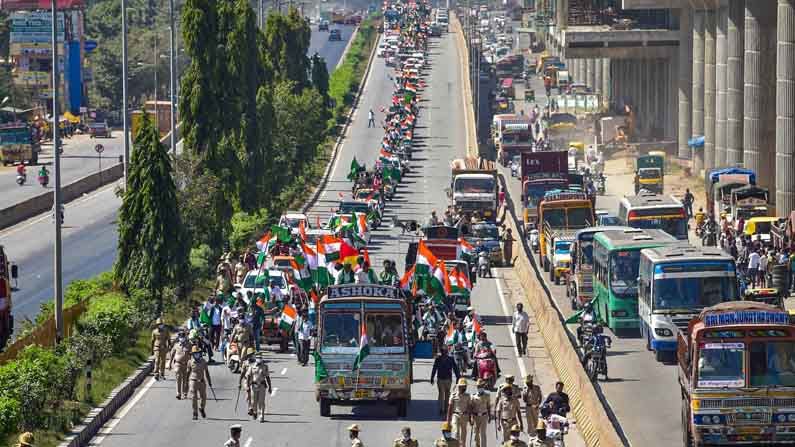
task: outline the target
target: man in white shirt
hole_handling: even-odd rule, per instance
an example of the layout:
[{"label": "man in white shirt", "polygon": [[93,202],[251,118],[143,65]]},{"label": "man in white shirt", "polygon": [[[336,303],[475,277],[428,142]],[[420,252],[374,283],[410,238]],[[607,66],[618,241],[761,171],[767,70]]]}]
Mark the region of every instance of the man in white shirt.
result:
[{"label": "man in white shirt", "polygon": [[281,288],[277,285],[275,281],[271,281],[269,291],[271,302],[275,303],[276,302],[283,302],[284,297]]},{"label": "man in white shirt", "polygon": [[769,258],[764,251],[760,254],[759,261],[758,274],[759,278],[758,282],[761,287],[765,287],[766,280],[766,276],[769,260]]},{"label": "man in white shirt", "polygon": [[310,345],[314,326],[308,316],[308,309],[302,309],[299,317],[296,323],[296,330],[299,342],[298,351],[298,361],[302,366],[306,366],[308,362]]},{"label": "man in white shirt", "polygon": [[515,335],[516,343],[519,355],[523,356],[527,354],[526,350],[527,348],[528,332],[530,323],[528,314],[523,311],[523,303],[516,303],[516,310],[513,315],[512,320],[512,330]]},{"label": "man in white shirt", "polygon": [[756,287],[757,282],[758,278],[760,263],[760,255],[757,250],[753,250],[748,257],[748,274],[750,278],[752,287]]}]

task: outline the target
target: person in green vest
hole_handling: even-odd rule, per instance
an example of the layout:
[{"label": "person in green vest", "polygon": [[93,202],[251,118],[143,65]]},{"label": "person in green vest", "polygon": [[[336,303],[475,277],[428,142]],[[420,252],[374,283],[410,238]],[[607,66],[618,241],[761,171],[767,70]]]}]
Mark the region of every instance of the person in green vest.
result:
[{"label": "person in green vest", "polygon": [[380,283],[383,285],[387,285],[391,286],[395,285],[398,280],[398,274],[394,266],[393,262],[389,260],[385,260],[383,264],[384,268],[380,275]]}]

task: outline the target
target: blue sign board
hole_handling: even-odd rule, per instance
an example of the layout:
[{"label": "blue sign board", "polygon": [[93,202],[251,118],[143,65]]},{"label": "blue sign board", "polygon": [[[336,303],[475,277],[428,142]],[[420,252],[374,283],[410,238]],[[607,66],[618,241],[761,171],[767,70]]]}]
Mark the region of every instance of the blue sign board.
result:
[{"label": "blue sign board", "polygon": [[84,42],[84,51],[88,53],[92,51],[97,48],[98,44],[96,41],[91,40],[87,40],[85,41]]}]

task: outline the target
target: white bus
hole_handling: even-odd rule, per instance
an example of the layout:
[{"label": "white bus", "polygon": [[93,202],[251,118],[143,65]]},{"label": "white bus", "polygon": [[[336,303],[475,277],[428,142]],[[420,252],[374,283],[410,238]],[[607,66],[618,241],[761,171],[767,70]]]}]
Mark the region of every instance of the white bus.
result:
[{"label": "white bus", "polygon": [[643,193],[635,196],[626,196],[620,200],[618,217],[621,224],[632,228],[653,229],[660,229],[681,240],[688,240],[687,218],[684,206],[680,201],[670,196],[647,193]]},{"label": "white bus", "polygon": [[641,249],[638,290],[638,309],[641,322],[640,329],[648,350],[654,350],[656,361],[672,360],[676,356],[678,330],[686,333],[689,321],[700,313],[702,309],[724,302],[737,300],[739,295],[734,258],[719,249],[712,247],[695,247],[683,244],[677,244],[655,248]]}]

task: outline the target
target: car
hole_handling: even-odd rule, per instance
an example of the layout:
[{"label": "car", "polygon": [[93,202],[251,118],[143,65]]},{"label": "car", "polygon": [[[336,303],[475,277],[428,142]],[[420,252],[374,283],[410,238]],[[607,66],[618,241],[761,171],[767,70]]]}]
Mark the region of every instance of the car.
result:
[{"label": "car", "polygon": [[276,269],[270,269],[262,273],[258,270],[252,270],[247,273],[241,284],[235,284],[235,288],[241,293],[244,299],[248,304],[248,292],[250,291],[254,297],[257,293],[263,292],[265,288],[270,286],[270,283],[274,282],[286,297],[289,293],[289,285],[284,272]]},{"label": "car", "polygon": [[331,41],[342,41],[341,31],[338,29],[332,29],[334,30],[330,30],[328,40]]},{"label": "car", "polygon": [[324,19],[320,21],[318,27],[318,31],[329,31],[329,21]]},{"label": "car", "polygon": [[285,212],[280,218],[278,225],[282,227],[285,227],[290,229],[292,233],[297,234],[299,230],[300,224],[303,221],[306,230],[310,229],[311,225],[306,215],[302,213],[296,212]]},{"label": "car", "polygon": [[90,138],[96,138],[100,137],[107,138],[112,138],[112,132],[110,128],[106,122],[96,122],[88,124],[88,129]]},{"label": "car", "polygon": [[291,274],[293,270],[292,266],[292,262],[296,259],[292,256],[274,256],[271,261],[270,269],[272,270],[284,272],[286,275],[289,271]]}]

